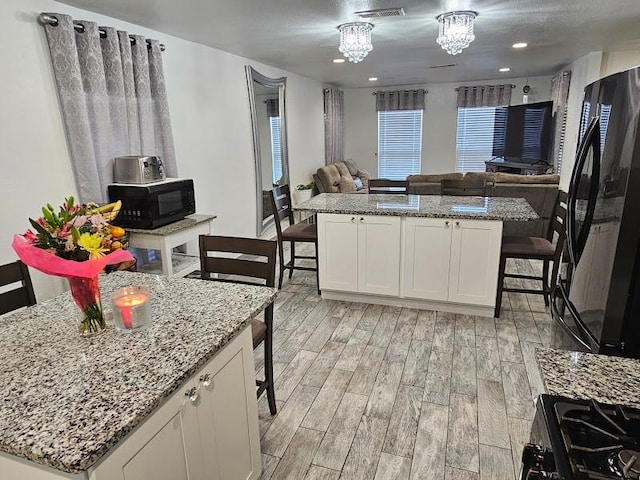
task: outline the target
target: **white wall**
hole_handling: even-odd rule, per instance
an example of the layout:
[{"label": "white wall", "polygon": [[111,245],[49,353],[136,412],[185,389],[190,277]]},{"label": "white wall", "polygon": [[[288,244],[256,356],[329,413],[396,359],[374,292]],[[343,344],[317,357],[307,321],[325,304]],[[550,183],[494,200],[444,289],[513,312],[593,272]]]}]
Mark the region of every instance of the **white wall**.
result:
[{"label": "white wall", "polygon": [[630,50],[628,51],[616,51],[603,53],[601,69],[601,77],[607,76],[618,72],[627,70],[636,67],[640,65],[640,50]]},{"label": "white wall", "polygon": [[[48,0],[3,0],[0,4],[0,40],[3,44],[0,122],[0,143],[3,155],[0,182],[0,203],[5,206],[0,214],[0,264],[17,259],[10,245],[13,233],[23,233],[28,226],[27,218],[37,216],[41,206],[47,203],[60,204],[64,197],[75,192],[67,148],[44,31],[35,21],[41,11],[67,13],[78,19],[92,20],[160,40],[167,48],[163,55],[165,73],[179,173],[180,177],[193,178],[196,186],[197,211],[218,215],[214,229],[219,234],[255,236],[256,219],[254,169],[249,107],[244,67],[248,63],[267,76],[287,76],[287,106],[291,184],[308,183],[313,172],[324,163],[324,138],[322,85],[318,82],[215,49]],[[37,298],[41,300],[65,289],[64,281],[34,272],[33,277]]]},{"label": "white wall", "polygon": [[[414,88],[425,88],[429,92],[425,98],[426,106],[423,119],[422,173],[442,173],[455,171],[455,149],[457,117],[456,94],[455,90],[461,83],[440,83],[409,86],[355,89],[345,90],[345,158],[352,158],[363,168],[369,171],[373,178],[377,177],[377,114],[375,108],[375,98],[371,93],[377,90],[388,90]],[[511,105],[522,104],[522,87],[527,83],[533,88],[529,94],[529,103],[550,100],[551,76],[541,76],[528,78],[503,78],[478,82],[469,82],[464,85],[497,84],[511,83],[517,86],[513,89]]]}]

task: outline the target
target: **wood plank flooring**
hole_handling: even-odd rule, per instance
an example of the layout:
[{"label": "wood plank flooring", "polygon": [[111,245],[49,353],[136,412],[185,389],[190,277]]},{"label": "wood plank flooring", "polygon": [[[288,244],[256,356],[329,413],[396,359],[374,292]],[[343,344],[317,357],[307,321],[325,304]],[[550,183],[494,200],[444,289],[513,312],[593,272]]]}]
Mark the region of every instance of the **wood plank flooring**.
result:
[{"label": "wood plank flooring", "polygon": [[[533,354],[537,346],[548,345],[551,320],[541,297],[525,294],[505,293],[501,318],[496,319],[410,309],[324,300],[317,295],[314,272],[295,272],[291,280],[286,279],[274,308],[274,367],[278,415],[270,417],[265,395],[258,401],[263,465],[262,479],[429,480],[512,480],[518,473],[522,443],[528,439],[535,399],[543,387]],[[517,261],[507,268],[529,274],[541,268],[533,262]],[[263,363],[262,350],[254,351],[257,377],[262,375]],[[511,283],[524,281],[510,278]]]}]

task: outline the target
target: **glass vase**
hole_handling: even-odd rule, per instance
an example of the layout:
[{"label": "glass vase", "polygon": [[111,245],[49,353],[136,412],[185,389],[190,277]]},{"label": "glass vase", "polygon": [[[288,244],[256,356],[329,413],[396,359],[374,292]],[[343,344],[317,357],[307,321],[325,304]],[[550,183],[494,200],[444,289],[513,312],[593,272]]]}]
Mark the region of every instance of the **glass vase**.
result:
[{"label": "glass vase", "polygon": [[80,311],[79,326],[79,330],[82,335],[89,335],[98,333],[106,328],[106,324],[102,309],[98,275],[90,278],[84,277],[68,277],[72,296]]}]

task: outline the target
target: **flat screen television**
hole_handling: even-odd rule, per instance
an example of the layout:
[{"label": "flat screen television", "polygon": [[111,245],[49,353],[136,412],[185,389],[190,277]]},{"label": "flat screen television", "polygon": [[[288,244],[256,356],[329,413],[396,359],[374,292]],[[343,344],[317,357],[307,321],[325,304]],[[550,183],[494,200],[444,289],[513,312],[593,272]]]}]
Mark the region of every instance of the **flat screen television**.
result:
[{"label": "flat screen television", "polygon": [[496,108],[493,144],[493,158],[500,158],[506,161],[531,164],[540,163],[549,163],[550,148],[552,132],[552,101],[543,102],[503,107]]}]

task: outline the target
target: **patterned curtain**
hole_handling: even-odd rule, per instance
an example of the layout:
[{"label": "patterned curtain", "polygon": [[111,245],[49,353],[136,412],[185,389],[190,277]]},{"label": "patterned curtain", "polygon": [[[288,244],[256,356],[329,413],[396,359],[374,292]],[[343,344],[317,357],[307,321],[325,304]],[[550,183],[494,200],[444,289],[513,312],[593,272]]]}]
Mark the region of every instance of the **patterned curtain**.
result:
[{"label": "patterned curtain", "polygon": [[[128,155],[158,155],[162,157],[168,177],[177,177],[177,171],[159,42],[108,27],[98,27],[96,23],[85,21],[73,21],[69,15],[49,14],[57,19],[58,24],[45,26],[71,159],[80,201],[107,202],[107,185],[113,182],[113,157]],[[76,31],[74,24],[83,27]]]},{"label": "patterned curtain", "polygon": [[418,90],[392,91],[380,91],[376,92],[376,111],[418,110],[426,108],[424,98],[426,91],[422,89]]},{"label": "patterned curtain", "polygon": [[457,107],[488,107],[507,106],[510,104],[512,87],[510,83],[503,85],[491,85],[469,86],[462,86],[457,89]]},{"label": "patterned curtain", "polygon": [[343,91],[333,88],[324,89],[324,109],[325,131],[325,164],[327,165],[344,160],[344,95]]},{"label": "patterned curtain", "polygon": [[564,130],[566,126],[567,107],[571,76],[571,71],[564,71],[552,78],[551,99],[553,102],[553,122],[554,127],[553,134],[553,143],[552,158],[554,161],[556,173],[560,173],[564,140]]},{"label": "patterned curtain", "polygon": [[277,98],[272,98],[274,99],[269,99],[265,100],[266,108],[268,117],[279,117],[279,99]]}]

